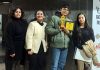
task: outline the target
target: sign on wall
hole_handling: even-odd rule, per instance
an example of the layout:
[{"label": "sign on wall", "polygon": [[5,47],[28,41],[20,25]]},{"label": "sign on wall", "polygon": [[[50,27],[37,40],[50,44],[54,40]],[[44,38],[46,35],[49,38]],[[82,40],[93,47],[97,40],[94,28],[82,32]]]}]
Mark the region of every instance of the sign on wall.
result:
[{"label": "sign on wall", "polygon": [[[93,17],[92,21],[92,25],[94,32],[95,38],[95,42],[96,46],[95,47],[97,52],[97,56],[100,63],[100,0],[93,0],[93,16],[91,17]],[[92,69],[93,70],[100,70],[100,67],[94,66],[93,64]]]}]

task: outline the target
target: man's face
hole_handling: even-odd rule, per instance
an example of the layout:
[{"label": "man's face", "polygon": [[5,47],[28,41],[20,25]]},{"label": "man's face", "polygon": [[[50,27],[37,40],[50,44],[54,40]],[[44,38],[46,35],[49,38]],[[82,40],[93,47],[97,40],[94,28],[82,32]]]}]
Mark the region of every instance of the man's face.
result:
[{"label": "man's face", "polygon": [[66,16],[69,14],[69,9],[67,8],[62,8],[60,9],[61,15]]}]

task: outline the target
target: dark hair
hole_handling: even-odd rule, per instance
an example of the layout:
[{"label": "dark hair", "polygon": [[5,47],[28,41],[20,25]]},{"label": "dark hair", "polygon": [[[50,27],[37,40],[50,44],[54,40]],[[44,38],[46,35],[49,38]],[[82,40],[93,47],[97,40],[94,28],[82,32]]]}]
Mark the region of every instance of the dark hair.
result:
[{"label": "dark hair", "polygon": [[13,18],[15,18],[15,11],[18,9],[20,9],[22,14],[20,19],[22,19],[24,16],[24,11],[20,8],[18,7],[14,9],[10,12],[10,16]]},{"label": "dark hair", "polygon": [[[64,2],[61,4],[59,11],[60,10],[63,8],[67,8],[69,11],[69,15],[71,13],[70,9],[70,5],[68,3]],[[61,15],[61,14],[60,13],[60,15]]]},{"label": "dark hair", "polygon": [[80,26],[79,17],[80,15],[84,15],[85,19],[85,23],[84,27],[88,27],[87,19],[84,13],[79,13],[77,16],[76,23],[78,26],[79,27]]},{"label": "dark hair", "polygon": [[45,17],[45,15],[44,11],[39,9],[40,10],[36,10],[34,14],[34,16],[35,16],[33,20],[35,21],[36,19],[37,21],[36,16],[36,15],[38,11],[42,11],[44,15]]},{"label": "dark hair", "polygon": [[76,26],[74,31],[75,31],[77,36],[80,38],[81,38],[82,33],[80,29],[80,25],[79,18],[80,15],[84,15],[85,19],[84,29],[85,28],[90,29],[90,28],[87,22],[87,19],[84,13],[79,13],[77,16],[77,18],[75,22],[75,26]]},{"label": "dark hair", "polygon": [[70,11],[70,5],[65,2],[66,3],[63,3],[61,4],[60,9],[64,8],[68,8]]},{"label": "dark hair", "polygon": [[55,15],[60,17],[61,15],[61,13],[58,9],[55,13]]}]

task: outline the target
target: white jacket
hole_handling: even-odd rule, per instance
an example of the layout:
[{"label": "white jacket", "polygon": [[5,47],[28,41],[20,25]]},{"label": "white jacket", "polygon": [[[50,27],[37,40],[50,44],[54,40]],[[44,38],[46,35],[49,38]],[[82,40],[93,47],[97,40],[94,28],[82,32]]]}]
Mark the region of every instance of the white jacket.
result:
[{"label": "white jacket", "polygon": [[27,30],[26,37],[26,49],[32,49],[30,50],[34,53],[38,53],[41,43],[42,41],[43,44],[44,52],[48,51],[47,50],[47,44],[45,40],[45,28],[47,23],[43,22],[45,24],[42,26],[36,21],[34,21],[30,23]]}]

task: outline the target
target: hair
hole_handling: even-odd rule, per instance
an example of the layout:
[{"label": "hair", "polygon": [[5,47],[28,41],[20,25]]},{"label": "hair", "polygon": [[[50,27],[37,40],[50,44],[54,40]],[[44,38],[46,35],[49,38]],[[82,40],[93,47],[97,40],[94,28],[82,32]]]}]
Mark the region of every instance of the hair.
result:
[{"label": "hair", "polygon": [[45,12],[44,11],[39,9],[40,10],[36,10],[34,14],[35,17],[34,17],[33,21],[37,20],[36,17],[36,15],[38,11],[42,11],[45,17]]},{"label": "hair", "polygon": [[76,35],[78,35],[79,39],[81,37],[81,33],[80,26],[79,17],[80,15],[84,15],[85,19],[85,22],[84,27],[88,29],[90,28],[87,22],[87,19],[84,13],[79,13],[77,16],[77,18],[75,22],[76,28],[75,26]]},{"label": "hair", "polygon": [[70,5],[66,3],[62,3],[60,7],[60,9],[64,8],[68,8],[70,12]]},{"label": "hair", "polygon": [[13,18],[15,18],[15,13],[17,9],[20,9],[22,14],[20,19],[22,19],[24,16],[24,11],[20,8],[18,7],[14,9],[10,12],[10,16]]},{"label": "hair", "polygon": [[78,26],[79,27],[80,26],[79,17],[80,15],[84,15],[85,19],[85,22],[84,27],[88,27],[87,19],[84,13],[79,13],[77,16],[76,23]]},{"label": "hair", "polygon": [[[70,5],[68,3],[64,2],[63,2],[60,7],[59,10],[61,10],[63,8],[68,8],[69,12],[69,15],[71,13],[70,9]],[[61,13],[60,14],[61,16]]]}]

